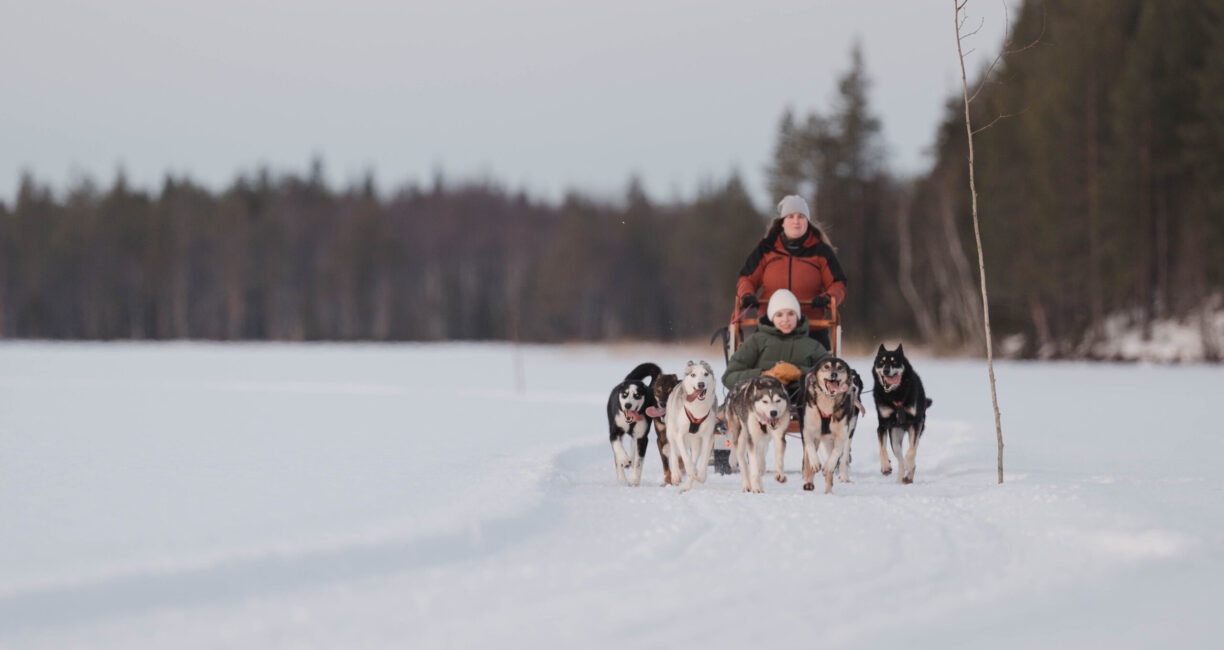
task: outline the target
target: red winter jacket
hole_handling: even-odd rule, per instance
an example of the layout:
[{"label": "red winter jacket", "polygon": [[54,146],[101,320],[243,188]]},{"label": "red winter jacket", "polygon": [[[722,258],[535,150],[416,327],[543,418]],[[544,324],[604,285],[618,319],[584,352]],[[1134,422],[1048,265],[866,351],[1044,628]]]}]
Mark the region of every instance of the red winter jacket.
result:
[{"label": "red winter jacket", "polygon": [[779,222],[758,244],[749,255],[740,273],[736,286],[737,304],[745,295],[755,294],[758,288],[762,290],[759,297],[760,315],[764,315],[769,299],[776,290],[786,288],[796,295],[802,307],[803,314],[811,321],[826,318],[826,309],[810,307],[811,299],[819,294],[834,297],[839,307],[844,303],[847,281],[834,251],[828,244],[822,241],[816,229],[810,227],[802,244],[793,254],[785,248]]}]

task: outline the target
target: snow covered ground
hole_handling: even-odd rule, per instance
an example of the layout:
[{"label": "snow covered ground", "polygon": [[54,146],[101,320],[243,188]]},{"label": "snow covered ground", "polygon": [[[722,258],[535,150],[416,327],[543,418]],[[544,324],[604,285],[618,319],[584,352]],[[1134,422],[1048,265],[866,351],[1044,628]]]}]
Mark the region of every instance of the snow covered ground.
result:
[{"label": "snow covered ground", "polygon": [[[984,362],[919,359],[917,366],[934,400],[912,487],[879,475],[873,413],[860,423],[849,484],[836,484],[833,496],[801,491],[798,444],[787,449],[788,483],[767,479],[764,495],[741,494],[738,476],[716,476],[685,495],[659,485],[663,472],[652,441],[641,488],[616,485],[603,414],[608,389],[643,359],[675,371],[688,358],[702,354],[722,372],[721,353],[650,346],[512,348],[508,345],[68,344],[0,343],[0,648],[553,648],[745,647],[1082,648],[1218,648],[1224,621],[1217,611],[1224,593],[1224,442],[1217,403],[1224,367],[1007,362],[997,367],[1006,449],[1006,483],[996,485],[994,427]],[[518,354],[525,371],[521,393],[513,361]]]}]

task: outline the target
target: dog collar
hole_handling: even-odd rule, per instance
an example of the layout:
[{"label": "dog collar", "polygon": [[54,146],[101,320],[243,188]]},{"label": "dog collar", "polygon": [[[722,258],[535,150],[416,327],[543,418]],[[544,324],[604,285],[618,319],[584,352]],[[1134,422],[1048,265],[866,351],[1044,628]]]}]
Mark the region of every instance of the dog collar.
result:
[{"label": "dog collar", "polygon": [[899,400],[895,401],[892,401],[893,406],[899,408],[904,404],[904,400]]}]

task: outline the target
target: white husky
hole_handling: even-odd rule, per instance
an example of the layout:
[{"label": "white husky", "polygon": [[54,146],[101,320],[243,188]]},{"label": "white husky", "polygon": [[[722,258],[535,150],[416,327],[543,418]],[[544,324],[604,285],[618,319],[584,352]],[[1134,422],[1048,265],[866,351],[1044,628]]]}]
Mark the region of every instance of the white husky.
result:
[{"label": "white husky", "polygon": [[[688,361],[680,382],[673,391],[667,402],[666,415],[666,428],[669,440],[668,449],[669,463],[672,468],[679,468],[678,460],[682,460],[686,478],[682,493],[691,489],[694,480],[704,483],[706,479],[706,470],[713,444],[714,432],[717,419],[717,400],[713,388],[716,380],[711,366],[705,361]],[[680,471],[672,471],[672,481],[673,485],[680,485]]]}]

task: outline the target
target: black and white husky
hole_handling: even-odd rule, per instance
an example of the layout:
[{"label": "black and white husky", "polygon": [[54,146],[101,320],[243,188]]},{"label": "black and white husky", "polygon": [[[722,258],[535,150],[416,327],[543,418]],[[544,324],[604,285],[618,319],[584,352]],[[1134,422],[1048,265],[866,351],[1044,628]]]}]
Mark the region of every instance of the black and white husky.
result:
[{"label": "black and white husky", "polygon": [[688,361],[679,382],[668,399],[666,409],[666,427],[668,438],[668,453],[673,485],[680,485],[680,472],[675,470],[682,466],[685,473],[685,483],[681,493],[690,490],[694,480],[704,483],[706,479],[706,471],[712,448],[717,415],[717,400],[713,389],[716,379],[710,364],[705,361]]},{"label": "black and white husky", "polygon": [[[610,432],[610,442],[614,455],[616,471],[619,482],[626,483],[625,468],[633,467],[632,478],[627,481],[630,486],[637,486],[640,482],[643,462],[648,444],[648,434],[651,420],[645,413],[646,409],[655,405],[653,394],[642,380],[649,378],[653,382],[662,370],[654,363],[642,363],[632,370],[623,381],[613,388],[607,404],[607,413]],[[637,447],[631,451],[629,446],[630,437]]]},{"label": "black and white husky", "polygon": [[[814,472],[823,470],[826,494],[831,493],[834,475],[837,471],[841,482],[849,482],[850,448],[858,417],[864,410],[859,399],[863,386],[861,378],[844,360],[832,356],[823,360],[805,376],[801,404],[801,428],[804,447],[804,490],[814,490]],[[819,462],[821,454],[825,461]]]},{"label": "black and white husky", "polygon": [[[904,354],[901,343],[895,350],[887,350],[881,343],[873,363],[873,395],[878,416],[878,426],[877,430],[882,474],[889,475],[892,471],[885,445],[886,435],[890,440],[893,454],[900,467],[898,482],[909,484],[913,482],[917,446],[925,428],[926,412],[933,402],[927,397],[921,380]],[[909,433],[909,446],[903,458],[902,454],[902,439]]]},{"label": "black and white husky", "polygon": [[729,435],[734,444],[734,452],[738,459],[741,472],[743,492],[763,493],[761,478],[763,473],[766,449],[772,439],[775,451],[775,477],[778,482],[785,482],[786,478],[783,472],[783,460],[785,449],[785,435],[791,419],[786,388],[778,379],[768,376],[759,376],[738,383],[727,395],[726,416]]}]

